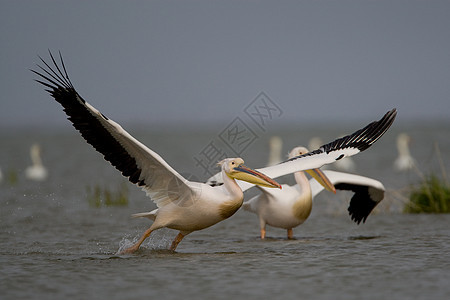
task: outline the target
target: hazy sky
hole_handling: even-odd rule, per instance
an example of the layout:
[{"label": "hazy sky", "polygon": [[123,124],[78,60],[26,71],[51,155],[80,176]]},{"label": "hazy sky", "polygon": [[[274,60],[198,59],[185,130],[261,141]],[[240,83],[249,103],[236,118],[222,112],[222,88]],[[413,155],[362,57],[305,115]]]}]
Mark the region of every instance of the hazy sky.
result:
[{"label": "hazy sky", "polygon": [[283,111],[278,122],[334,122],[374,120],[393,107],[398,107],[398,121],[413,122],[435,119],[450,119],[450,1],[156,1],[1,1],[0,5],[0,74],[1,78],[0,127],[21,126],[69,126],[59,105],[33,80],[37,77],[29,71],[38,61],[38,54],[48,60],[48,49],[62,52],[72,82],[83,97],[106,115],[122,124],[190,124],[228,122],[240,114],[262,91]]}]

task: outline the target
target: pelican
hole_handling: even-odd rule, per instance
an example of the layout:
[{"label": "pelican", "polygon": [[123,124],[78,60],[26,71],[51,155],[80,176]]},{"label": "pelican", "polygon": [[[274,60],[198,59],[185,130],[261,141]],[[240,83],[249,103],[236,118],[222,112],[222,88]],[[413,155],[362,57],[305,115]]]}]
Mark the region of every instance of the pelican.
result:
[{"label": "pelican", "polygon": [[283,145],[281,137],[277,136],[272,136],[269,141],[269,159],[267,165],[267,166],[271,166],[279,163],[282,161],[281,156],[282,158],[281,152],[282,154],[282,145]]},{"label": "pelican", "polygon": [[[36,81],[45,86],[52,97],[62,105],[69,119],[85,140],[95,148],[108,161],[133,183],[143,188],[158,208],[150,212],[136,214],[135,217],[147,217],[155,221],[144,233],[137,243],[123,251],[123,253],[132,253],[138,250],[143,241],[155,230],[165,227],[180,231],[169,248],[174,251],[183,238],[194,231],[204,229],[230,217],[243,205],[243,191],[239,186],[244,182],[236,182],[236,179],[245,180],[250,187],[254,184],[281,189],[280,185],[262,172],[244,167],[242,158],[228,158],[220,163],[222,184],[216,186],[188,181],[177,172],[156,153],[134,138],[117,123],[108,118],[82,98],[75,89],[68,76],[61,54],[59,52],[59,65],[50,51],[53,68],[41,58],[44,67],[37,65],[40,71],[30,70],[40,77]],[[368,148],[382,136],[394,121],[396,113],[395,109],[386,114],[380,121],[372,123],[353,134],[325,145],[320,149],[269,168],[272,174],[276,177],[302,170],[313,169],[347,156],[353,155]]]},{"label": "pelican", "polygon": [[243,193],[234,179],[246,180],[253,184],[276,188],[282,188],[278,183],[261,173],[246,167],[242,158],[231,158],[225,159],[220,162],[224,183],[222,187],[212,187],[203,183],[192,182],[184,178],[157,154],[134,138],[117,123],[108,118],[84,100],[74,88],[67,74],[62,57],[60,52],[60,64],[58,64],[50,51],[50,56],[53,63],[53,68],[41,58],[41,60],[47,68],[37,65],[43,73],[31,70],[42,79],[37,81],[45,86],[53,98],[63,106],[65,112],[75,128],[80,132],[83,138],[99,152],[131,182],[141,187],[159,208],[147,213],[136,214],[137,217],[148,217],[154,221],[137,242],[122,253],[132,253],[138,250],[143,241],[155,230],[165,227],[180,231],[169,248],[174,251],[183,238],[194,231],[204,229],[232,216],[241,206],[243,202]]},{"label": "pelican", "polygon": [[409,144],[411,140],[409,136],[405,133],[400,133],[397,137],[397,141],[396,143],[398,152],[398,156],[394,163],[394,166],[395,170],[400,172],[403,171],[407,171],[413,169],[416,165],[416,163],[414,159],[410,154],[409,148]]},{"label": "pelican", "polygon": [[42,163],[41,156],[41,150],[39,144],[35,143],[30,148],[30,156],[32,161],[32,165],[26,168],[25,173],[26,177],[31,180],[39,181],[43,181],[47,178],[48,174],[47,170]]},{"label": "pelican", "polygon": [[[262,193],[243,203],[243,209],[254,213],[258,215],[260,227],[260,236],[263,240],[266,235],[266,225],[287,229],[287,239],[293,239],[293,229],[303,223],[309,216],[311,212],[313,203],[313,198],[324,189],[334,192],[336,192],[335,188],[343,190],[351,190],[355,192],[348,209],[351,218],[358,224],[362,221],[364,222],[372,210],[384,197],[384,185],[380,182],[369,178],[351,174],[332,171],[323,171],[318,169],[307,172],[315,178],[309,181],[304,172],[295,172],[294,175],[297,185],[291,186],[283,184],[281,190],[274,191],[261,187]],[[307,148],[300,146],[293,149],[289,154],[289,159],[309,152]]]}]

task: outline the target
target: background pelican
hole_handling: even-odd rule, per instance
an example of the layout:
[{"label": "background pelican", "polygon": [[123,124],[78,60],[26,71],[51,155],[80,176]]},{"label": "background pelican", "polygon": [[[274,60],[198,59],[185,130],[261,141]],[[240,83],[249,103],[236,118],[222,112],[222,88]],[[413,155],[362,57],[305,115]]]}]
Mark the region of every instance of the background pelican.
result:
[{"label": "background pelican", "polygon": [[[326,180],[308,180],[304,172],[298,172],[294,173],[295,180],[297,184],[292,186],[283,183],[281,191],[272,191],[264,188],[260,188],[262,193],[250,199],[243,204],[243,208],[258,215],[261,239],[264,239],[266,234],[266,225],[287,229],[287,235],[288,239],[293,239],[293,229],[304,222],[309,216],[311,212],[313,203],[313,198],[325,188],[334,191],[331,187],[333,186],[337,189],[354,191],[355,193],[351,200],[348,210],[351,217],[356,223],[365,222],[367,217],[373,209],[384,197],[384,187],[381,182],[369,178],[351,174],[332,171],[324,171],[320,176]],[[308,153],[308,149],[304,147],[296,147],[289,154],[290,158]]]},{"label": "background pelican", "polygon": [[39,145],[40,144],[34,143],[30,148],[30,155],[32,163],[32,165],[26,168],[25,173],[26,177],[31,180],[40,181],[42,181],[46,179],[48,175],[48,171],[47,170],[44,166],[42,162],[41,155],[41,149]]},{"label": "background pelican", "polygon": [[396,144],[398,152],[398,156],[395,161],[394,163],[394,167],[396,171],[405,171],[412,170],[416,165],[416,163],[414,159],[411,155],[410,153],[409,146],[411,140],[410,136],[405,133],[400,133],[397,137]]},{"label": "background pelican", "polygon": [[85,140],[99,152],[126,177],[133,183],[141,187],[156,204],[158,209],[148,213],[143,213],[135,215],[148,217],[154,220],[153,224],[145,232],[136,244],[127,249],[122,253],[131,253],[136,251],[147,237],[155,230],[166,227],[180,231],[169,249],[174,250],[183,238],[191,232],[209,227],[233,215],[241,206],[243,202],[243,193],[234,179],[247,180],[252,183],[269,187],[281,187],[278,183],[260,173],[244,166],[242,158],[232,158],[223,160],[220,164],[225,184],[219,187],[212,187],[206,184],[188,181],[165,162],[159,155],[148,148],[133,137],[118,124],[109,119],[88,103],[77,93],[69,78],[60,53],[60,65],[57,64],[51,53],[49,54],[55,68],[51,67],[41,58],[47,69],[37,65],[44,73],[31,70],[46,81],[37,81],[50,89],[46,89],[57,102],[61,104],[73,125],[81,134]]},{"label": "background pelican", "polygon": [[272,136],[269,141],[269,159],[267,165],[267,166],[271,166],[280,163],[282,160],[282,149],[283,143],[281,137],[277,136]]}]

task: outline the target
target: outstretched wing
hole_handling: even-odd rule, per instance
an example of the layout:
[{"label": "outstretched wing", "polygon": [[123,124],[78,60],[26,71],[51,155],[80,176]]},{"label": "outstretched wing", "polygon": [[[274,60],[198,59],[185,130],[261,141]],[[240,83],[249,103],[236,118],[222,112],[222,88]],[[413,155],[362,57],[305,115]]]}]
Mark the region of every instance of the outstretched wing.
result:
[{"label": "outstretched wing", "polygon": [[193,192],[189,186],[189,182],[165,162],[158,154],[151,150],[133,137],[118,124],[108,118],[84,100],[74,88],[68,76],[61,54],[59,52],[60,64],[58,64],[49,50],[53,68],[40,57],[44,66],[37,65],[41,72],[30,70],[42,78],[38,82],[45,86],[52,97],[63,106],[65,112],[75,128],[79,131],[84,139],[103,155],[105,159],[109,162],[133,183],[143,188],[155,203],[160,207],[172,201],[186,201]]},{"label": "outstretched wing", "polygon": [[[337,190],[349,190],[354,192],[349,205],[348,210],[352,220],[358,224],[362,221],[364,223],[368,216],[375,207],[379,203],[383,200],[385,190],[384,186],[381,182],[371,178],[347,173],[327,170],[322,170]],[[315,180],[311,179],[310,182],[313,198],[325,188]]]},{"label": "outstretched wing", "polygon": [[[394,122],[396,115],[396,109],[392,109],[383,116],[379,121],[375,121],[363,128],[351,134],[338,139],[322,146],[318,149],[303,155],[292,158],[276,165],[263,168],[257,170],[265,174],[271,178],[276,178],[285,175],[300,171],[319,168],[326,164],[332,163],[346,157],[352,156],[367,149],[377,141],[389,128]],[[208,184],[220,185],[221,180],[220,175],[216,174],[208,180]],[[244,191],[254,186],[249,183],[240,181],[239,184],[243,191]]]}]

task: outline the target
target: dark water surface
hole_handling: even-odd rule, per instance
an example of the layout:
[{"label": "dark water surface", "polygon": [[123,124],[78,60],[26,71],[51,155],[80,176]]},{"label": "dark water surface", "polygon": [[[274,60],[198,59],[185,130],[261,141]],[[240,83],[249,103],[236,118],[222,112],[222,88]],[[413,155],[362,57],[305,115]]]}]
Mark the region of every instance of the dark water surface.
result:
[{"label": "dark water surface", "polygon": [[[408,186],[420,178],[415,172],[396,174],[391,167],[396,156],[395,141],[397,131],[393,130],[370,149],[355,158],[358,173],[382,180],[387,189],[386,199],[364,224],[358,226],[352,222],[346,212],[348,194],[321,195],[315,200],[312,215],[304,224],[294,230],[295,240],[286,240],[284,230],[269,227],[266,241],[259,240],[258,221],[254,215],[241,211],[228,220],[202,231],[193,233],[184,239],[175,253],[166,250],[177,232],[165,229],[155,232],[135,255],[117,255],[118,251],[135,241],[150,224],[150,220],[130,219],[131,214],[155,209],[154,204],[138,189],[128,184],[129,205],[93,207],[87,200],[87,188],[97,185],[114,190],[124,182],[120,175],[75,133],[49,134],[42,136],[3,134],[0,165],[4,178],[0,186],[0,244],[0,285],[1,299],[118,299],[162,298],[167,299],[208,298],[275,299],[448,299],[450,292],[450,215],[409,215],[401,213]],[[214,133],[201,135],[173,133],[169,137],[156,134],[135,134],[139,139],[162,155],[175,169],[206,179],[193,159],[214,137]],[[419,162],[422,172],[441,170],[435,158],[434,143],[438,141],[447,172],[450,153],[449,128],[437,127],[410,131],[413,141],[412,153]],[[23,170],[29,164],[28,147],[37,140],[43,148],[43,160],[50,173],[48,180],[38,183],[25,180]],[[260,168],[267,159],[267,136],[263,136],[243,154],[247,165]],[[306,132],[282,134],[285,143],[284,152],[299,144],[306,145],[309,138]],[[316,132],[326,141],[349,130],[344,128],[330,132]]]}]

